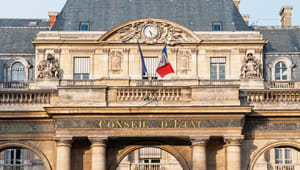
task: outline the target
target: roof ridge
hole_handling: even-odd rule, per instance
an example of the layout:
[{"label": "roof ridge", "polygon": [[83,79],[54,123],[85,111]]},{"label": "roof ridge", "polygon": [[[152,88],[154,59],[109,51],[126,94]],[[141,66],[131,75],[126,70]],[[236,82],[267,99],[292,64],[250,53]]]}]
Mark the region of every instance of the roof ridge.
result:
[{"label": "roof ridge", "polygon": [[50,27],[34,27],[36,26],[29,27],[31,26],[23,27],[25,26],[21,27],[6,27],[0,26],[0,29],[41,29],[45,28],[50,29]]}]

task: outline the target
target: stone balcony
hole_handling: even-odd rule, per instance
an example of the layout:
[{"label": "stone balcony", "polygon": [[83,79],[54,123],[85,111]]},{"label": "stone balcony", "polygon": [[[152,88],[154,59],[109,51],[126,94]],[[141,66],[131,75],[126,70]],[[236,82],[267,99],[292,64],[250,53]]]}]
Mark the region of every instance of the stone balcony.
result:
[{"label": "stone balcony", "polygon": [[279,109],[300,108],[300,95],[299,82],[288,81],[272,82],[265,82],[264,88],[260,89],[240,89],[241,85],[241,80],[200,80],[196,79],[184,80],[156,80],[137,80],[119,79],[112,80],[106,79],[98,80],[66,80],[56,81],[51,88],[42,85],[49,85],[52,83],[43,82],[19,83],[13,82],[5,83],[1,83],[0,98],[0,107],[3,109],[27,109],[38,108],[42,111],[44,106],[97,106],[101,107],[114,106],[242,106],[254,106],[255,109],[268,109],[276,107]]}]

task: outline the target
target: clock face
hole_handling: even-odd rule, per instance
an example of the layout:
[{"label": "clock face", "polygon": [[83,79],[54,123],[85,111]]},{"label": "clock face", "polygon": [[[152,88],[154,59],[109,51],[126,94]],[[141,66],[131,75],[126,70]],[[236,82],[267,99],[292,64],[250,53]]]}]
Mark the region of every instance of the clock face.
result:
[{"label": "clock face", "polygon": [[149,38],[153,38],[157,36],[158,35],[158,31],[156,27],[151,25],[150,26],[146,26],[144,29],[144,35]]}]

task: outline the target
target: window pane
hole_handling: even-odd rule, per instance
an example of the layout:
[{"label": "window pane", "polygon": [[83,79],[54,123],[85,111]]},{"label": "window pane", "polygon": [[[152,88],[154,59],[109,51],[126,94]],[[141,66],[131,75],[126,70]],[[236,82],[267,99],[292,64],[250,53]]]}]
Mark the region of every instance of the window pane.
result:
[{"label": "window pane", "polygon": [[24,81],[24,65],[20,63],[17,63],[13,64],[11,69],[12,73],[12,81]]},{"label": "window pane", "polygon": [[287,80],[287,75],[283,75],[282,78],[282,80]]},{"label": "window pane", "polygon": [[89,23],[81,23],[80,28],[81,31],[89,31]]},{"label": "window pane", "polygon": [[210,77],[212,80],[216,80],[217,78],[217,64],[211,64],[210,67]]},{"label": "window pane", "polygon": [[88,80],[89,78],[89,74],[85,73],[83,74],[82,75],[82,79],[84,80]]},{"label": "window pane", "polygon": [[81,74],[75,73],[74,76],[74,80],[80,80],[81,78]]},{"label": "window pane", "polygon": [[[278,73],[276,69],[275,76],[275,80],[281,80],[280,71]],[[279,70],[279,69],[278,68],[278,70]]]},{"label": "window pane", "polygon": [[292,162],[292,150],[288,148],[285,148],[285,164],[291,164]]}]

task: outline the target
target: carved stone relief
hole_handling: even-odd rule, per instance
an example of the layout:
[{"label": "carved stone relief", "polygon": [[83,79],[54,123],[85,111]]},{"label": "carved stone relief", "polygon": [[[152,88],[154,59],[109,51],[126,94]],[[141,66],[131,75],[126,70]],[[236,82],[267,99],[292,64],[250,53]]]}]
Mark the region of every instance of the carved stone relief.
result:
[{"label": "carved stone relief", "polygon": [[[156,21],[148,20],[149,21],[144,21],[132,23],[118,30],[116,33],[117,36],[113,36],[107,39],[110,41],[114,41],[129,42],[136,43],[138,39],[141,43],[153,44],[156,43],[166,43],[170,45],[174,45],[186,42],[195,42],[194,38],[181,28],[174,26],[168,23]],[[145,32],[146,28],[150,26],[150,27],[155,30],[153,36],[149,35]]]},{"label": "carved stone relief", "polygon": [[48,54],[46,59],[41,61],[37,67],[37,79],[49,80],[50,79],[61,79],[63,76],[63,71],[60,67],[58,59],[55,58],[52,54]]},{"label": "carved stone relief", "polygon": [[121,62],[123,54],[121,51],[112,51],[111,54],[111,70],[114,71],[120,71],[121,69],[121,63],[123,62]]},{"label": "carved stone relief", "polygon": [[178,60],[179,58],[178,64],[179,68],[178,68],[182,75],[183,74],[187,74],[187,70],[188,72],[190,68],[190,61],[191,53],[188,51],[180,51],[178,54]]},{"label": "carved stone relief", "polygon": [[260,61],[254,57],[252,53],[248,53],[243,65],[241,69],[241,78],[246,79],[258,79],[262,78],[262,65]]}]

